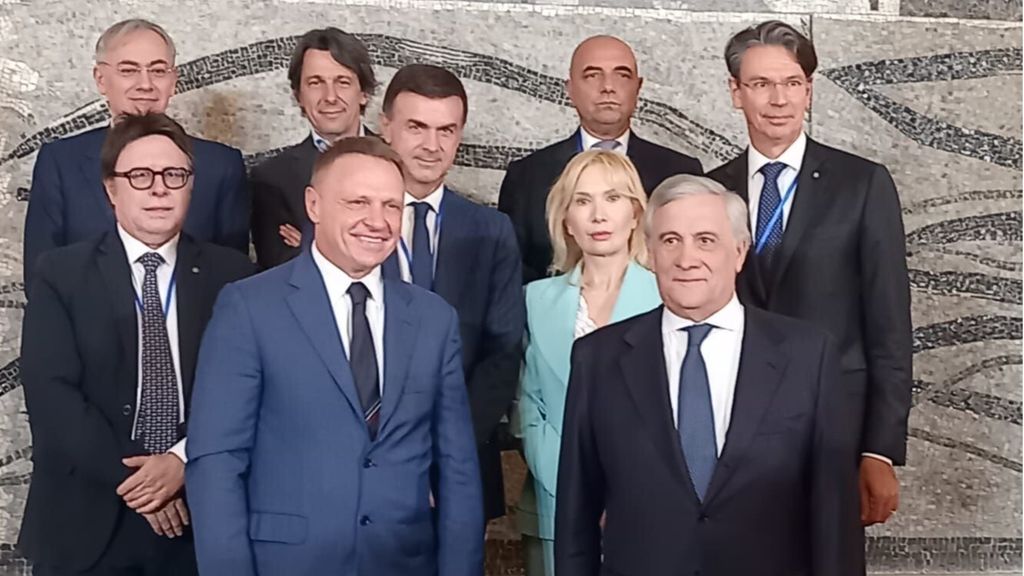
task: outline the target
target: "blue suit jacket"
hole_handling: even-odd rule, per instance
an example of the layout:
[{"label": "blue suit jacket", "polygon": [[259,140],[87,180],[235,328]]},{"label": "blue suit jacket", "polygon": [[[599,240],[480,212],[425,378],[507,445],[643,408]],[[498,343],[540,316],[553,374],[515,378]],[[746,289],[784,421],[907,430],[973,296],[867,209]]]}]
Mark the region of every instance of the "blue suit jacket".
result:
[{"label": "blue suit jacket", "polygon": [[[526,349],[519,412],[524,452],[533,481],[524,484],[524,490],[532,490],[536,497],[539,537],[553,540],[556,485],[564,408],[569,377],[571,352],[574,341],[574,330],[580,295],[579,267],[571,273],[532,282],[526,288],[528,345]],[[639,264],[631,263],[627,269],[610,321],[614,323],[649,311],[662,304],[655,276]]]},{"label": "blue suit jacket", "polygon": [[[462,372],[456,313],[437,296],[414,286],[385,279],[384,372],[380,431],[371,442],[323,281],[308,249],[293,261],[229,286],[221,292],[200,349],[188,433],[187,492],[195,530],[197,559],[202,574],[242,576],[311,575],[481,576],[484,528],[476,453]],[[432,490],[438,506],[433,511],[428,501]]]},{"label": "blue suit jacket", "polygon": [[[442,203],[443,216],[439,239],[433,291],[446,300],[458,312],[464,371],[479,452],[486,518],[490,519],[505,515],[505,502],[500,453],[495,431],[514,401],[522,358],[522,339],[525,322],[525,309],[521,284],[521,261],[512,225],[507,216],[492,208],[477,204],[446,188]],[[397,250],[383,265],[384,277],[401,280]]]},{"label": "blue suit jacket", "polygon": [[[38,257],[50,249],[90,239],[115,229],[115,219],[101,179],[100,152],[108,130],[104,127],[45,144],[39,150],[34,168],[24,234],[23,273],[27,292]],[[226,145],[193,137],[194,179],[191,201],[183,230],[196,239],[234,248],[248,255],[250,203],[245,178],[245,168],[239,151]]]}]

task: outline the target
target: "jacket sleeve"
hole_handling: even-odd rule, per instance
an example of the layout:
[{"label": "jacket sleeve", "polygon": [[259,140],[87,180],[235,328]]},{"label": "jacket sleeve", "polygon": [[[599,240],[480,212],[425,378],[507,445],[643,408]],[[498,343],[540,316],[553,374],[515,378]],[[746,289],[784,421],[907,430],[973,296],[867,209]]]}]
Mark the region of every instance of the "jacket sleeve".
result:
[{"label": "jacket sleeve", "polygon": [[46,144],[40,148],[34,166],[24,232],[23,274],[26,296],[30,295],[32,282],[38,259],[46,251],[66,244],[64,225],[64,201],[59,167],[52,146]]}]

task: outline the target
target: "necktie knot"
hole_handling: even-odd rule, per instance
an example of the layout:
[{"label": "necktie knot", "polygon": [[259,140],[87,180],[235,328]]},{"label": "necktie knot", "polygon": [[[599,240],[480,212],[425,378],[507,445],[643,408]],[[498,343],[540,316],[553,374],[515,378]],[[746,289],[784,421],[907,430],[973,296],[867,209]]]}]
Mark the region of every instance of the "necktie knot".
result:
[{"label": "necktie knot", "polygon": [[706,324],[696,324],[683,329],[688,333],[687,349],[699,348],[702,343],[712,330],[713,326]]},{"label": "necktie knot", "polygon": [[786,163],[778,162],[770,162],[761,167],[760,171],[766,180],[776,181],[781,174],[787,167]]},{"label": "necktie knot", "polygon": [[147,252],[138,258],[138,262],[142,264],[146,273],[152,273],[161,265],[165,262],[164,258],[157,252]]},{"label": "necktie knot", "polygon": [[348,293],[352,301],[353,306],[363,306],[369,296],[369,291],[362,282],[353,282],[348,289]]},{"label": "necktie knot", "polygon": [[618,141],[613,139],[611,140],[601,140],[595,143],[590,147],[593,149],[597,149],[609,151],[613,151],[619,148],[622,144]]},{"label": "necktie knot", "polygon": [[432,206],[426,202],[414,202],[410,204],[413,206],[414,210],[415,219],[418,221],[425,221],[426,215],[432,210]]}]

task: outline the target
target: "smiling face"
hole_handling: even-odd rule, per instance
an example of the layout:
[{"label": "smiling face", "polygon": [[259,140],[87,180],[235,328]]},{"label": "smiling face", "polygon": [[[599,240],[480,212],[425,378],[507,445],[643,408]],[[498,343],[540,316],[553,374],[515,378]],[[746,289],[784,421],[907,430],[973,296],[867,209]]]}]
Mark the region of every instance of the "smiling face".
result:
[{"label": "smiling face", "polygon": [[769,149],[788,146],[798,138],[803,128],[804,116],[811,102],[812,85],[794,55],[784,47],[769,45],[749,47],[742,55],[738,79],[730,78],[730,88],[734,107],[743,111],[746,120],[751,141],[764,154]]},{"label": "smiling face", "polygon": [[566,212],[565,221],[566,230],[581,249],[585,261],[588,256],[609,256],[628,253],[630,238],[640,221],[637,206],[626,190],[618,189],[604,167],[598,165],[585,168],[580,175]]},{"label": "smiling face", "polygon": [[106,99],[113,119],[125,114],[165,113],[170,98],[174,93],[177,77],[171,49],[159,34],[151,30],[137,30],[118,38],[107,48],[94,69],[94,78],[98,90]]},{"label": "smiling face", "polygon": [[431,98],[411,92],[402,92],[395,97],[388,113],[381,115],[381,129],[383,138],[400,156],[405,167],[408,191],[418,198],[424,197],[440,186],[453,163],[462,137],[465,112],[461,98],[454,96],[442,98]]},{"label": "smiling face", "polygon": [[396,165],[384,159],[357,153],[350,153],[341,156],[315,174],[311,185],[306,188],[306,205],[308,214],[314,225],[316,246],[325,257],[353,278],[361,278],[383,262],[395,248],[400,231],[404,197],[403,175]]},{"label": "smiling face", "polygon": [[725,306],[734,295],[736,277],[743,265],[748,246],[735,238],[723,197],[712,194],[695,194],[681,197],[658,208],[653,217],[648,238],[648,246],[662,299],[668,309],[677,315],[697,322],[702,321]]},{"label": "smiling face", "polygon": [[[152,247],[161,246],[180,232],[186,215],[192,188],[192,179],[188,178],[184,187],[177,189],[169,189],[161,176],[155,175],[151,186],[143,190],[138,190],[132,187],[127,177],[115,177],[104,180],[104,184],[118,224],[133,237]],[[121,173],[130,172],[135,169],[144,168],[157,172],[172,168],[190,169],[189,157],[166,136],[152,135],[136,140],[126,145],[118,157],[114,171]]]},{"label": "smiling face", "polygon": [[309,49],[304,53],[299,86],[295,96],[304,114],[316,132],[332,143],[339,138],[353,136],[358,133],[361,116],[361,107],[365,106],[368,99],[355,72],[334,60],[330,52],[326,50]]},{"label": "smiling face", "polygon": [[599,36],[583,41],[575,51],[570,68],[570,77],[566,86],[570,98],[577,111],[582,127],[595,136],[606,139],[617,138],[628,129],[635,109],[642,80],[638,74],[635,57],[630,47],[620,40],[605,36]]}]

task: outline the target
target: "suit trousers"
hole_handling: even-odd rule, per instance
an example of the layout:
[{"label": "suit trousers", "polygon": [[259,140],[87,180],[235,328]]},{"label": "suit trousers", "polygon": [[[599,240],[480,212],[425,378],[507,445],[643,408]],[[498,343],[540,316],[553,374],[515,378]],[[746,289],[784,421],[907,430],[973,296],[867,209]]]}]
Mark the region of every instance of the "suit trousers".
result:
[{"label": "suit trousers", "polygon": [[172,539],[155,534],[146,520],[140,515],[126,508],[121,514],[111,541],[97,563],[86,570],[80,570],[38,563],[33,568],[33,576],[198,576],[191,526],[186,527],[183,536]]}]

